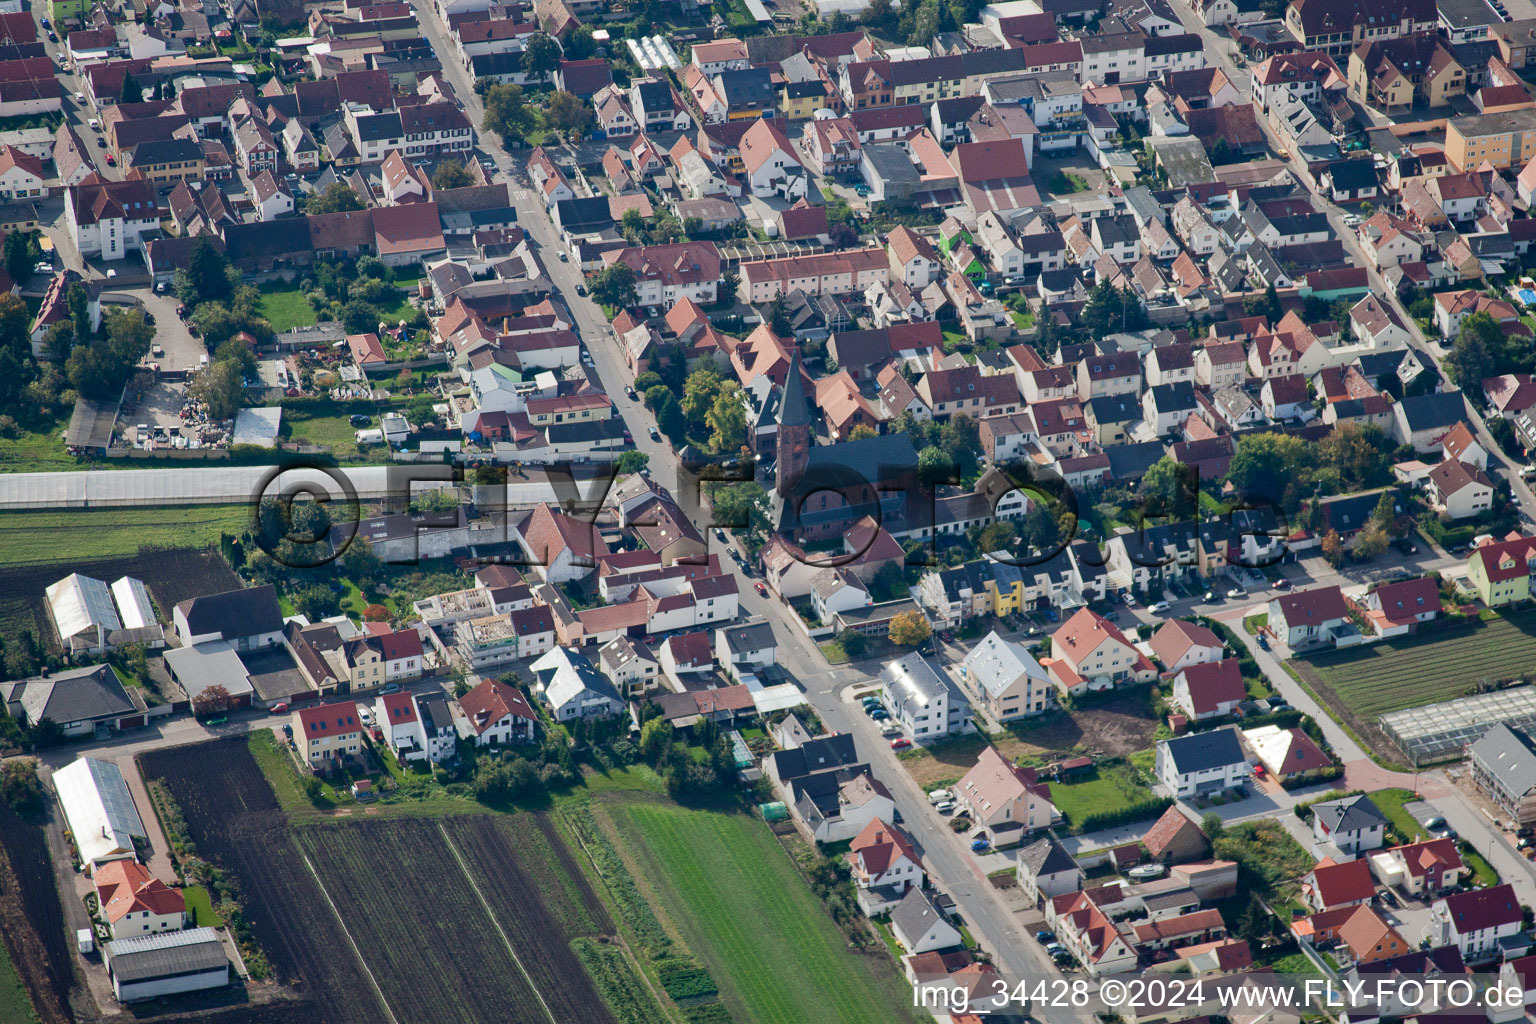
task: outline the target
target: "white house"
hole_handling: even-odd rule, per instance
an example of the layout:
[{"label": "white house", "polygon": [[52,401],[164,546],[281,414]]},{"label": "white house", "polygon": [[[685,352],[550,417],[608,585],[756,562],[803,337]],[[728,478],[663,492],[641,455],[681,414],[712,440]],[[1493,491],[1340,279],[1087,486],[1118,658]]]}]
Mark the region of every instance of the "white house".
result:
[{"label": "white house", "polygon": [[883,686],[881,699],[894,721],[909,738],[918,741],[932,740],[954,733],[967,732],[974,729],[968,704],[963,697],[941,678],[921,655],[914,652],[900,659],[886,663],[880,676]]},{"label": "white house", "polygon": [[125,859],[108,862],[96,868],[93,878],[97,893],[100,913],[107,920],[113,940],[165,931],[181,930],[185,924],[185,901],[181,892],[168,887],[135,860]]},{"label": "white house", "polygon": [[1331,642],[1333,634],[1349,621],[1348,609],[1339,587],[1335,585],[1282,594],[1268,602],[1268,629],[1279,639],[1293,649]]},{"label": "white house", "polygon": [[1228,658],[1218,661],[1192,665],[1179,671],[1173,680],[1173,701],[1193,720],[1197,721],[1231,715],[1246,698],[1246,690],[1237,658]]},{"label": "white house", "polygon": [[839,566],[823,568],[812,577],[810,593],[812,608],[822,623],[832,624],[835,614],[873,605],[873,599],[864,583],[848,568]]},{"label": "white house", "polygon": [[1214,632],[1204,626],[1178,619],[1173,619],[1165,622],[1153,635],[1148,644],[1165,673],[1176,673],[1192,666],[1222,660],[1225,645]]},{"label": "white house", "polygon": [[895,905],[913,888],[921,888],[926,877],[921,859],[908,836],[898,827],[877,818],[870,821],[852,841],[846,859],[851,869],[861,907],[868,913],[878,913]]},{"label": "white house", "polygon": [[1042,898],[1048,899],[1081,890],[1085,879],[1085,873],[1079,864],[1054,837],[1046,836],[1020,849],[1016,861],[1017,882],[1032,905]]},{"label": "white house", "polygon": [[419,760],[427,757],[426,740],[412,693],[403,691],[377,697],[374,706],[375,726],[382,736],[383,740],[401,761]]},{"label": "white house", "polygon": [[454,718],[459,735],[481,747],[510,745],[531,742],[535,736],[536,714],[520,690],[493,679],[484,679],[456,701]]},{"label": "white house", "polygon": [[1051,826],[1062,817],[1051,799],[1049,785],[1040,782],[1034,768],[1014,764],[989,744],[980,754],[976,763],[954,788],[955,800],[979,829],[988,831],[994,846],[1015,845],[1027,832]]},{"label": "white house", "polygon": [[1319,841],[1331,843],[1343,853],[1356,856],[1383,847],[1385,840],[1385,831],[1389,823],[1386,817],[1366,795],[1361,795],[1315,804],[1311,808],[1314,837]]},{"label": "white house", "polygon": [[1522,930],[1522,906],[1511,884],[1505,883],[1493,887],[1449,894],[1436,900],[1432,906],[1430,920],[1426,927],[1426,933],[1434,947],[1454,943],[1460,950],[1464,959],[1469,962],[1487,960],[1499,954],[1499,941],[1516,935]]},{"label": "white house", "polygon": [[458,730],[446,695],[434,693],[420,695],[415,698],[416,711],[424,738],[427,757],[434,765],[454,760],[457,753]]},{"label": "white house", "polygon": [[1060,690],[1072,694],[1111,688],[1117,684],[1130,681],[1145,682],[1155,677],[1156,672],[1149,660],[1132,646],[1118,627],[1088,608],[1081,608],[1062,624],[1052,636],[1051,659],[1047,669]]},{"label": "white house", "polygon": [[963,937],[938,907],[931,896],[920,888],[913,888],[890,912],[890,925],[895,938],[907,952],[912,954],[950,948],[963,944]]},{"label": "white house", "polygon": [[1178,800],[1217,793],[1241,784],[1249,778],[1250,768],[1235,729],[1224,728],[1160,741],[1156,745],[1155,770],[1158,778]]},{"label": "white house", "polygon": [[755,674],[755,670],[776,663],[777,642],[772,624],[764,619],[715,629],[715,655],[718,663],[731,677],[739,681],[745,676]]},{"label": "white house", "polygon": [[124,259],[128,252],[143,249],[142,235],[159,230],[161,215],[155,183],[148,180],[105,181],[93,175],[65,191],[65,222],[81,255],[111,261]]},{"label": "white house", "polygon": [[273,585],[235,590],[193,598],[179,603],[173,608],[173,624],[181,646],[193,646],[206,641],[225,640],[241,652],[278,644],[283,638],[283,621]]},{"label": "white house", "polygon": [[556,647],[531,664],[531,668],[539,679],[543,698],[557,720],[564,721],[617,714],[624,709],[624,701],[612,683],[595,669],[585,655],[573,648]]},{"label": "white house", "polygon": [[758,197],[776,196],[789,201],[797,200],[805,195],[809,178],[792,142],[778,125],[776,119],[758,118],[742,137],[739,144],[739,151],[752,194]]}]

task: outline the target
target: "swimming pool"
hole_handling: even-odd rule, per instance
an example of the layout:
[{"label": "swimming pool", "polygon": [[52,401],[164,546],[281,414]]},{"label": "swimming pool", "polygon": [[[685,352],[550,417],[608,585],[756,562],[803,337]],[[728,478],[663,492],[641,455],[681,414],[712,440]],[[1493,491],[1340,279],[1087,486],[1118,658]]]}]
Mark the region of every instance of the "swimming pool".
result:
[{"label": "swimming pool", "polygon": [[1536,290],[1529,288],[1520,288],[1516,293],[1519,299],[1526,305],[1536,305]]}]

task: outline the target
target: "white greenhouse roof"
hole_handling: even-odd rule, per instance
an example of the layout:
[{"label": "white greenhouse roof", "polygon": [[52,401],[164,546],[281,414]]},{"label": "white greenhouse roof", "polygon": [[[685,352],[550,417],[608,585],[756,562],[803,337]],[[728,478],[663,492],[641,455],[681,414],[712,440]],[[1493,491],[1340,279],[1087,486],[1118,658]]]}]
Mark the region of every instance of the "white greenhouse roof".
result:
[{"label": "white greenhouse roof", "polygon": [[260,407],[240,409],[235,420],[231,442],[236,445],[253,445],[269,448],[275,447],[281,427],[282,411],[281,407]]},{"label": "white greenhouse roof", "polygon": [[145,584],[140,580],[124,575],[111,585],[111,590],[123,628],[134,629],[151,627],[157,624],[153,604]]},{"label": "white greenhouse roof", "polygon": [[114,632],[122,628],[108,586],[101,580],[74,573],[46,588],[45,592],[54,621],[61,638],[65,640],[98,627],[108,632]]},{"label": "white greenhouse roof", "polygon": [[53,774],[54,786],[83,861],[93,864],[133,856],[133,836],[145,837],[144,827],[120,769],[114,762],[91,758],[80,758]]}]

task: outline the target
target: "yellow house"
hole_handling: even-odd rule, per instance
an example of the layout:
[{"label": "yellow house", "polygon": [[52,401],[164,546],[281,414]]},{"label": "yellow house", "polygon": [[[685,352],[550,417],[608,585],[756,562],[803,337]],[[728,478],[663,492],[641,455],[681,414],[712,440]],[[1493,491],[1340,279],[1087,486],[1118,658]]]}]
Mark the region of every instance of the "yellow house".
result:
[{"label": "yellow house", "polygon": [[1536,565],[1536,538],[1517,537],[1503,542],[1485,544],[1473,550],[1468,560],[1468,579],[1484,603],[1490,608],[1503,606],[1528,600],[1531,595],[1531,574]]},{"label": "yellow house", "polygon": [[778,108],[783,117],[791,121],[811,119],[817,109],[827,106],[826,90],[820,81],[802,81],[800,82],[787,82],[779,89]]},{"label": "yellow house", "polygon": [[994,573],[994,578],[988,581],[987,588],[992,600],[992,611],[995,616],[1002,617],[1022,610],[1024,598],[1022,579],[1015,568],[1012,579],[999,580]]},{"label": "yellow house", "polygon": [[1447,121],[1445,145],[1446,157],[1459,172],[1474,168],[1486,161],[1496,169],[1522,168],[1536,153],[1536,108],[1526,108],[1452,118]]},{"label": "yellow house", "polygon": [[1432,33],[1371,41],[1355,49],[1348,61],[1349,92],[1352,98],[1384,112],[1405,110],[1413,104],[1416,95],[1433,108],[1448,105],[1454,98],[1466,95],[1466,71],[1455,59],[1448,45]]}]

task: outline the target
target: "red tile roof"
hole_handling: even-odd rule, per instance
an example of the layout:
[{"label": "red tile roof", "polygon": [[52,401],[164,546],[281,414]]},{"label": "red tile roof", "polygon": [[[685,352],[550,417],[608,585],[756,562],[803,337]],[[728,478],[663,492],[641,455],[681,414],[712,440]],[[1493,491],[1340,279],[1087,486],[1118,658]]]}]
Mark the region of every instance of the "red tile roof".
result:
[{"label": "red tile roof", "polygon": [[1182,673],[1189,691],[1192,711],[1196,716],[1218,711],[1222,705],[1242,701],[1246,696],[1246,690],[1237,658],[1225,658],[1218,662],[1197,664],[1184,669]]},{"label": "red tile roof", "polygon": [[117,860],[97,867],[94,876],[100,907],[109,921],[115,923],[130,913],[148,912],[159,917],[185,913],[185,901],[181,892],[167,887],[161,880],[153,877],[143,865],[131,860]]},{"label": "red tile roof", "polygon": [[1315,902],[1328,909],[1368,900],[1374,895],[1374,884],[1368,862],[1362,859],[1337,863],[1325,859],[1316,866],[1311,875]]},{"label": "red tile roof", "polygon": [[307,736],[342,735],[359,732],[361,728],[356,703],[351,700],[319,705],[302,709],[298,712],[300,732]]},{"label": "red tile roof", "polygon": [[457,701],[478,735],[483,733],[509,714],[532,722],[537,716],[520,690],[492,679],[485,679]]}]

